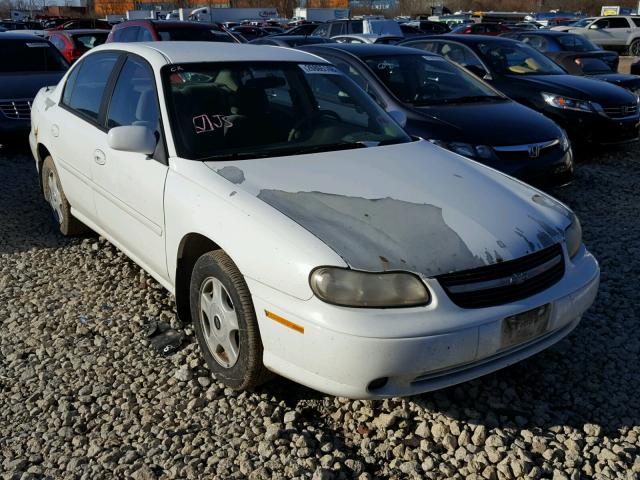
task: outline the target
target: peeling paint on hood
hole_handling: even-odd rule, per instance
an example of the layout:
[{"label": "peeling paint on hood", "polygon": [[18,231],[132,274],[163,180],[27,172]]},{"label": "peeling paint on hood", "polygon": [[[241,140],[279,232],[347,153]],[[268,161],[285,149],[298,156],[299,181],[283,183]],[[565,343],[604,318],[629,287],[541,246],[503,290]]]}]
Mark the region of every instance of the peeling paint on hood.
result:
[{"label": "peeling paint on hood", "polygon": [[258,197],[294,220],[314,234],[338,253],[352,268],[364,270],[408,270],[418,272],[445,273],[456,267],[483,266],[485,262],[473,254],[458,234],[445,223],[441,208],[427,204],[418,204],[390,198],[369,199],[317,192],[286,192],[275,190],[261,190]]},{"label": "peeling paint on hood", "polygon": [[475,162],[438,148],[428,142],[419,141],[406,144],[295,156],[224,162],[209,162],[208,166],[242,189],[268,204],[316,236],[343,258],[351,268],[369,271],[404,270],[428,276],[459,271],[517,258],[562,241],[564,230],[571,221],[571,212],[558,202],[533,188]]}]

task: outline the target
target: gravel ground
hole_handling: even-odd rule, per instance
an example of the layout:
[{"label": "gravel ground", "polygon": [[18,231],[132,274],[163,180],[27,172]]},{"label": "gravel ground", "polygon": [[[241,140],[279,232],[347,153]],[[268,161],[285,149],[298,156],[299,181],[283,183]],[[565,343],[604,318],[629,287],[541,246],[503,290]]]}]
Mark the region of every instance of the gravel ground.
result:
[{"label": "gravel ground", "polygon": [[[607,154],[597,152],[579,166],[574,184],[551,192],[574,208],[582,219],[585,240],[602,264],[602,285],[598,299],[574,333],[549,350],[500,372],[440,392],[383,401],[354,401],[323,395],[279,378],[255,392],[238,394],[224,389],[206,373],[191,331],[176,322],[173,299],[151,278],[98,236],[66,240],[52,229],[49,213],[37,189],[32,161],[26,153],[0,155],[0,467],[1,478],[130,478],[137,480],[160,478],[248,478],[253,479],[302,478],[502,478],[640,478],[640,348],[638,272],[640,268],[640,175],[638,171],[640,147],[634,146]],[[151,348],[145,332],[155,321],[161,330],[170,326],[187,334],[188,345],[173,355],[163,357]]]}]

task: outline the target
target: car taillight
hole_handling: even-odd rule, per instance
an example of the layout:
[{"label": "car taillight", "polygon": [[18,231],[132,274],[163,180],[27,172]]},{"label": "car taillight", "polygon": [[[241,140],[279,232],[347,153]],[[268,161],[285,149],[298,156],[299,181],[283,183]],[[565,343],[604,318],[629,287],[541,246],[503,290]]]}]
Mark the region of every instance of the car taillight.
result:
[{"label": "car taillight", "polygon": [[69,55],[69,60],[72,62],[76,60],[82,56],[84,52],[84,50],[75,48],[70,50]]}]

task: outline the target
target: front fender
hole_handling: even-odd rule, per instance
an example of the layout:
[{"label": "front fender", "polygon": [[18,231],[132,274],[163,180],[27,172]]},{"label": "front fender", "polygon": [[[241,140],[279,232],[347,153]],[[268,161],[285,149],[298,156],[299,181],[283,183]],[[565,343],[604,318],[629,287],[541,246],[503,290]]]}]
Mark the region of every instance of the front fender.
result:
[{"label": "front fender", "polygon": [[218,245],[232,258],[244,276],[302,300],[311,299],[312,293],[307,279],[312,269],[320,265],[347,266],[344,260],[319,239],[275,209],[222,177],[199,161],[170,158],[170,168],[165,187],[165,207],[167,266],[174,285],[179,250],[184,237],[194,232],[206,237]]}]

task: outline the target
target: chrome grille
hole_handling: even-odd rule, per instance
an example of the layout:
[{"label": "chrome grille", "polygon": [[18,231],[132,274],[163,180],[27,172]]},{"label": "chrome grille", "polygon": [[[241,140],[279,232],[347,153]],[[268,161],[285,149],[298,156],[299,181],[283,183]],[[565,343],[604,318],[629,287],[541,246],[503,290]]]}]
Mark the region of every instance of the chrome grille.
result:
[{"label": "chrome grille", "polygon": [[26,120],[30,119],[31,107],[31,100],[25,100],[0,100],[0,112],[6,117],[10,119],[21,120]]},{"label": "chrome grille", "polygon": [[451,300],[457,305],[463,308],[480,308],[499,305],[522,299],[540,292],[554,284],[564,276],[564,261],[561,245],[557,244],[521,258],[470,270],[443,275],[436,277]]},{"label": "chrome grille", "polygon": [[537,158],[545,155],[549,153],[561,144],[560,139],[548,140],[550,141],[529,144],[502,146],[496,146],[492,147],[498,156],[500,158],[504,160],[514,159],[515,160],[525,158]]},{"label": "chrome grille", "polygon": [[638,111],[638,107],[636,103],[627,104],[616,106],[602,107],[605,115],[611,118],[623,118],[632,116],[636,115]]}]

